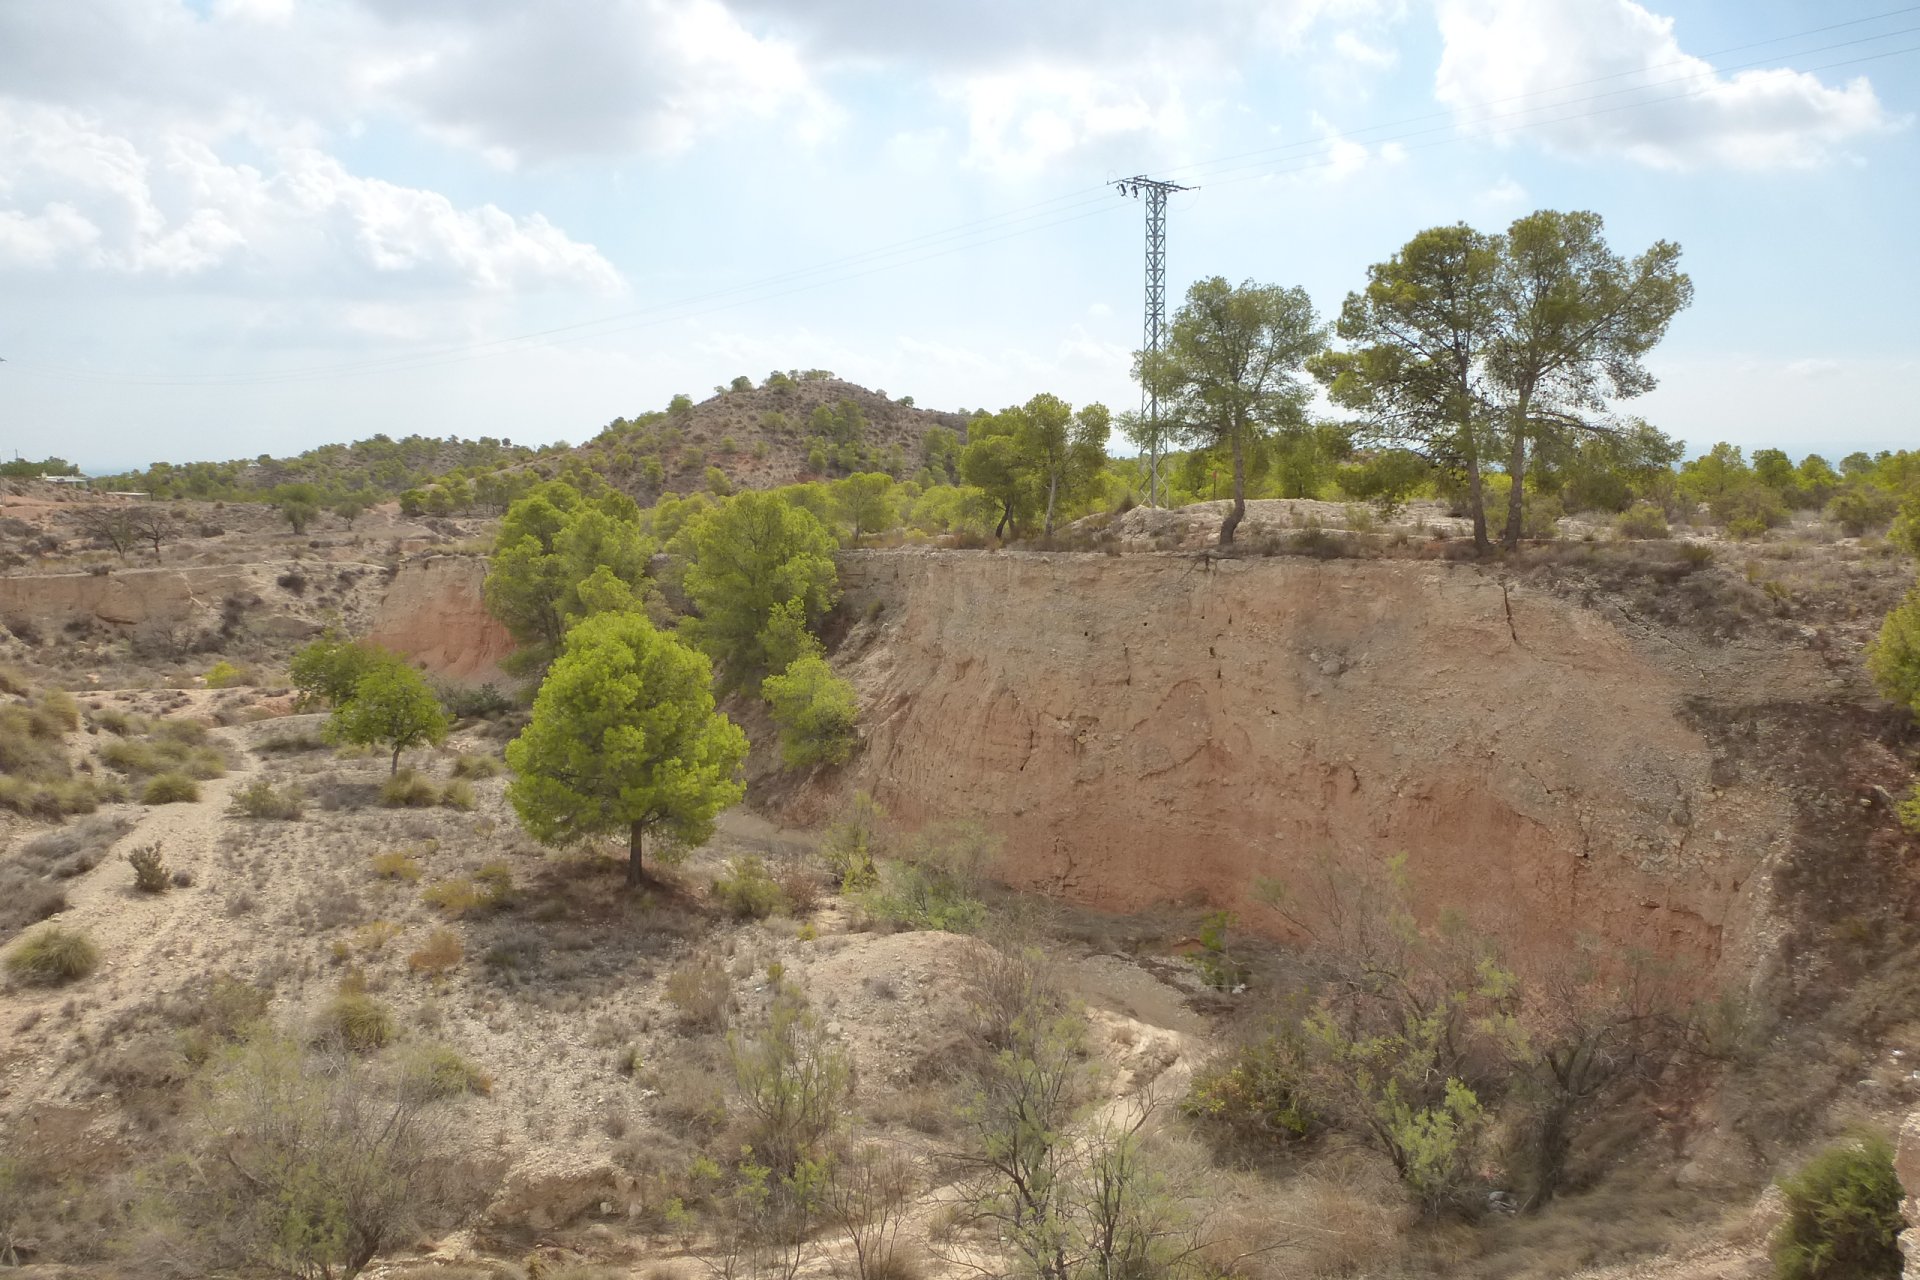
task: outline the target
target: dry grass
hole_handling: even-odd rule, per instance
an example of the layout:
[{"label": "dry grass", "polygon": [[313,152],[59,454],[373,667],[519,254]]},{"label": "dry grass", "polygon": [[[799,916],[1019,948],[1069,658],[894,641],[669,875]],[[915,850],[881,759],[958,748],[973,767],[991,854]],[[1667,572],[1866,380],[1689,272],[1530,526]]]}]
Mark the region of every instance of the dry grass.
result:
[{"label": "dry grass", "polygon": [[429,977],[440,977],[457,967],[464,956],[464,945],[457,934],[446,928],[437,928],[430,934],[425,944],[407,958],[410,969]]},{"label": "dry grass", "polygon": [[666,998],[675,1009],[684,1025],[694,1030],[719,1031],[726,1027],[732,1004],[731,981],[724,966],[713,956],[701,956],[674,969],[667,977]]},{"label": "dry grass", "polygon": [[26,983],[45,986],[60,985],[88,976],[97,968],[100,958],[99,950],[85,933],[49,924],[27,934],[6,953],[4,963],[9,974]]}]

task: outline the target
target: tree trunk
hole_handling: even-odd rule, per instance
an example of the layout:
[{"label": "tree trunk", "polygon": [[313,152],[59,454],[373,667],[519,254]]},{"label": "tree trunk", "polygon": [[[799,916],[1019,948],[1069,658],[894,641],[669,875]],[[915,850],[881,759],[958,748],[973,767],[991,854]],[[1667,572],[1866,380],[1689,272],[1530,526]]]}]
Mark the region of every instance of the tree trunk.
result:
[{"label": "tree trunk", "polygon": [[1483,478],[1477,453],[1469,456],[1467,465],[1471,513],[1476,554],[1484,556],[1491,549],[1485,509]]},{"label": "tree trunk", "polygon": [[629,858],[626,875],[626,885],[631,888],[639,887],[643,880],[643,827],[639,822],[630,825]]},{"label": "tree trunk", "polygon": [[1218,540],[1220,546],[1232,545],[1235,531],[1245,516],[1245,491],[1244,476],[1243,431],[1235,430],[1232,435],[1232,449],[1234,492],[1234,506],[1222,523]]},{"label": "tree trunk", "polygon": [[1057,489],[1058,477],[1056,469],[1049,477],[1048,498],[1044,526],[1044,534],[1050,537],[1053,531],[1054,514]]},{"label": "tree trunk", "polygon": [[1003,537],[1011,518],[1011,500],[1003,504],[1003,514],[995,530],[994,536],[997,540]]},{"label": "tree trunk", "polygon": [[398,761],[401,755],[402,747],[397,743],[393,750],[390,765],[390,777],[397,775]]},{"label": "tree trunk", "polygon": [[1536,1141],[1534,1186],[1526,1208],[1531,1212],[1539,1212],[1553,1199],[1564,1177],[1572,1137],[1574,1101],[1564,1095],[1549,1102],[1540,1121],[1540,1127]]},{"label": "tree trunk", "polygon": [[1512,439],[1509,455],[1508,471],[1512,482],[1508,502],[1507,522],[1502,541],[1504,547],[1509,551],[1517,549],[1524,517],[1524,485],[1526,461],[1526,426],[1530,405],[1530,397],[1523,394],[1517,404],[1512,425]]}]

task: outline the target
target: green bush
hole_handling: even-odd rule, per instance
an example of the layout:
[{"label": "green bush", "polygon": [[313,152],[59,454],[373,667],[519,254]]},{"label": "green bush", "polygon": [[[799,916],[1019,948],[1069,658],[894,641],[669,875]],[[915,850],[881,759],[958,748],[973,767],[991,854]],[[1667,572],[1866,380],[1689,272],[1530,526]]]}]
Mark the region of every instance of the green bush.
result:
[{"label": "green bush", "polygon": [[254,684],[254,673],[248,668],[222,659],[215,662],[206,674],[205,681],[208,688],[215,689],[223,689]]},{"label": "green bush", "polygon": [[757,855],[747,855],[730,859],[724,873],[713,883],[714,900],[735,917],[741,919],[765,919],[787,908],[786,897],[779,884],[768,871],[762,858]]},{"label": "green bush", "polygon": [[451,776],[457,779],[485,779],[494,777],[501,773],[504,766],[499,757],[488,754],[463,754],[456,757],[451,768]]},{"label": "green bush", "polygon": [[171,872],[165,863],[159,843],[154,843],[139,847],[129,852],[126,857],[134,872],[136,891],[148,894],[161,894],[171,887]]},{"label": "green bush", "polygon": [[772,718],[779,731],[783,761],[790,767],[843,763],[851,754],[856,741],[857,699],[852,684],[834,674],[825,660],[816,653],[806,653],[794,659],[781,674],[767,677],[762,683],[762,692],[769,704]]},{"label": "green bush", "polygon": [[492,1091],[492,1079],[462,1056],[458,1051],[447,1045],[423,1045],[407,1055],[402,1065],[405,1080],[410,1090],[425,1099],[438,1100],[469,1094],[487,1095]]},{"label": "green bush", "polygon": [[404,807],[415,808],[431,807],[441,802],[441,789],[429,778],[410,768],[393,773],[382,785],[380,792],[381,806],[392,808]]},{"label": "green bush", "polygon": [[1756,538],[1784,522],[1788,515],[1784,501],[1776,491],[1758,482],[1748,482],[1730,488],[1710,500],[1709,509],[1714,519],[1724,526],[1729,536],[1737,538]]},{"label": "green bush", "polygon": [[856,896],[860,906],[875,921],[902,928],[967,933],[976,930],[984,920],[984,905],[955,880],[932,869],[912,863],[891,861],[881,864],[877,884]]},{"label": "green bush", "polygon": [[200,788],[194,779],[182,773],[167,772],[157,775],[148,780],[141,794],[141,803],[151,805],[198,801]]},{"label": "green bush", "polygon": [[1641,502],[1616,517],[1614,526],[1619,538],[1636,540],[1663,539],[1670,537],[1670,528],[1664,511],[1657,503]]},{"label": "green bush", "polygon": [[290,821],[300,819],[303,811],[303,798],[297,785],[289,784],[283,788],[277,788],[265,779],[258,779],[235,792],[228,809],[229,816],[262,819]]},{"label": "green bush", "polygon": [[439,802],[442,806],[464,812],[473,810],[475,803],[475,797],[470,783],[463,779],[455,778],[446,784],[440,795]]},{"label": "green bush", "polygon": [[1867,1135],[1826,1149],[1781,1184],[1788,1210],[1771,1243],[1771,1255],[1778,1280],[1838,1280],[1901,1275],[1902,1260],[1895,1238],[1905,1225],[1901,1212],[1902,1188],[1894,1171],[1892,1146],[1878,1135]]},{"label": "green bush", "polygon": [[319,1039],[336,1041],[349,1050],[359,1053],[373,1052],[390,1043],[395,1033],[394,1018],[388,1007],[363,991],[343,990],[324,1008],[319,1025]]},{"label": "green bush", "polygon": [[1828,520],[1840,526],[1847,536],[1858,537],[1891,524],[1899,510],[1899,503],[1894,495],[1869,482],[1857,481],[1844,486],[1827,504],[1825,515]]},{"label": "green bush", "polygon": [[1309,1061],[1297,1027],[1277,1022],[1208,1061],[1195,1072],[1187,1094],[1180,1105],[1182,1113],[1231,1137],[1287,1144],[1306,1137],[1316,1125],[1316,1115],[1307,1100]]},{"label": "green bush", "polygon": [[97,947],[84,933],[54,925],[45,925],[27,934],[6,956],[5,965],[8,972],[20,980],[37,985],[59,985],[87,976],[97,968],[100,956]]}]

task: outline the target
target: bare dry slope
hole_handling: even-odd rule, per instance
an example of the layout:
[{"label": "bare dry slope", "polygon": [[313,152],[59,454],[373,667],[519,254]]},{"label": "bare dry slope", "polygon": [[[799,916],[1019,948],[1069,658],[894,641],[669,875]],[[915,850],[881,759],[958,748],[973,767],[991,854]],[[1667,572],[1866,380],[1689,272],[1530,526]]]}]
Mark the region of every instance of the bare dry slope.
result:
[{"label": "bare dry slope", "polygon": [[1728,740],[1756,714],[1815,716],[1859,693],[1813,649],[1758,640],[1736,644],[1636,621],[1606,602],[1583,604],[1474,566],[1411,561],[1066,556],[905,551],[843,557],[843,578],[855,611],[881,605],[881,636],[844,660],[862,693],[866,749],[840,776],[788,801],[793,818],[820,818],[855,789],[868,789],[900,820],[977,816],[1004,837],[1003,878],[1105,908],[1134,909],[1159,901],[1203,900],[1232,906],[1257,926],[1282,927],[1249,897],[1257,877],[1304,878],[1327,855],[1376,859],[1403,852],[1421,902],[1476,911],[1538,952],[1585,932],[1683,960],[1703,976],[1754,933],[1770,872],[1795,846],[1808,816],[1782,773],[1806,762],[1759,758]]}]

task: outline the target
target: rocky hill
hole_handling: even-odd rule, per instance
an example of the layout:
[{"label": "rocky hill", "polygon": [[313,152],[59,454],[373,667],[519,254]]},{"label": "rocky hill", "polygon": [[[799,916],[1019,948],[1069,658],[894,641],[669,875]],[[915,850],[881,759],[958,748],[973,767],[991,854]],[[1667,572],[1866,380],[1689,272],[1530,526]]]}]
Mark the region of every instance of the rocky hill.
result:
[{"label": "rocky hill", "polygon": [[696,404],[682,397],[667,411],[617,419],[592,440],[567,453],[529,464],[548,474],[559,474],[573,460],[591,467],[644,504],[670,494],[726,489],[765,488],[868,470],[884,470],[904,479],[926,466],[925,439],[931,428],[944,428],[964,439],[966,419],[961,413],[929,411],[831,375],[774,376],[758,387],[737,385]]}]

